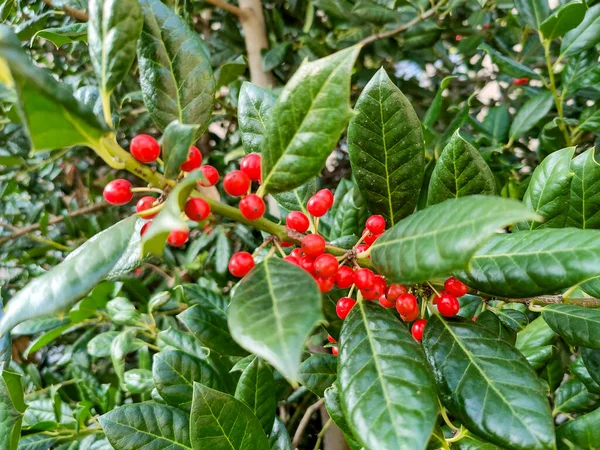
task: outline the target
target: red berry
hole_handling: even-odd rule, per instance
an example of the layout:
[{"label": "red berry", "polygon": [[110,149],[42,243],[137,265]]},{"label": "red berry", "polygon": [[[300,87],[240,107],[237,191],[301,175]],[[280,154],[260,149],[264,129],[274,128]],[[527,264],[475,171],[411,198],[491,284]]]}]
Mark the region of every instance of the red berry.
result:
[{"label": "red berry", "polygon": [[444,288],[446,292],[457,297],[461,297],[468,293],[468,287],[463,283],[454,277],[450,277],[445,281]]},{"label": "red berry", "polygon": [[282,259],[284,260],[291,263],[296,265],[298,266],[300,265],[298,259],[291,255],[287,255],[289,256],[286,256]]},{"label": "red berry", "polygon": [[395,302],[400,295],[408,293],[408,292],[407,288],[403,285],[399,284],[391,284],[387,289],[386,293],[387,299],[391,302]]},{"label": "red berry", "polygon": [[239,170],[234,170],[226,175],[224,178],[223,183],[224,190],[230,195],[236,197],[241,196],[245,194],[249,191],[251,183],[250,179],[246,173]]},{"label": "red berry", "polygon": [[529,78],[525,77],[521,78],[515,79],[513,81],[513,85],[517,85],[518,86],[527,84],[529,82]]},{"label": "red berry", "polygon": [[111,204],[116,205],[123,205],[129,202],[133,198],[133,194],[131,191],[132,186],[130,182],[124,179],[117,179],[108,183],[104,188],[103,195],[106,201]]},{"label": "red berry", "polygon": [[333,205],[334,201],[334,197],[330,190],[326,189],[321,189],[314,195],[320,197],[327,201],[327,209],[330,209]]},{"label": "red berry", "polygon": [[388,309],[396,307],[395,306],[395,302],[390,301],[385,295],[381,295],[379,299],[380,304],[385,308],[389,308]]},{"label": "red berry", "polygon": [[354,283],[358,289],[369,289],[372,287],[375,280],[375,276],[371,270],[366,268],[360,268],[354,272]]},{"label": "red berry", "polygon": [[290,255],[294,257],[299,260],[303,255],[302,250],[299,248],[295,248],[291,251]]},{"label": "red berry", "polygon": [[236,252],[231,258],[228,265],[229,270],[232,275],[236,277],[241,278],[245,276],[255,265],[254,260],[251,254],[247,252]]},{"label": "red berry", "polygon": [[294,243],[286,241],[283,241],[280,243],[281,247],[287,248],[288,247],[293,247],[294,245]]},{"label": "red berry", "polygon": [[240,164],[241,170],[246,173],[251,180],[256,181],[261,180],[261,156],[255,153],[251,153],[243,158]]},{"label": "red berry", "polygon": [[299,260],[299,266],[312,275],[314,275],[314,260],[312,257],[308,256],[302,256]]},{"label": "red berry", "polygon": [[[140,213],[149,209],[153,207],[153,204],[156,200],[156,198],[149,196],[145,196],[141,198],[140,198],[136,204],[136,212]],[[154,214],[147,215],[143,215],[143,218],[148,219],[155,217],[158,213],[154,213]]]},{"label": "red berry", "polygon": [[339,342],[332,337],[332,336],[328,334],[327,338],[330,343],[336,343]]},{"label": "red berry", "polygon": [[247,219],[252,221],[260,219],[264,215],[266,207],[264,202],[262,198],[257,195],[253,194],[249,194],[242,199],[239,204],[239,208],[243,216]]},{"label": "red berry", "polygon": [[315,195],[309,199],[307,205],[307,209],[310,214],[315,217],[321,217],[326,214],[330,207],[326,198],[322,196]]},{"label": "red berry", "polygon": [[209,215],[211,211],[210,206],[206,201],[200,198],[190,198],[185,205],[185,213],[190,220],[198,222],[205,220]]},{"label": "red berry", "polygon": [[415,320],[419,315],[420,311],[418,307],[418,305],[415,309],[408,314],[404,315],[401,315],[402,320],[406,322],[411,322]]},{"label": "red berry", "polygon": [[412,335],[418,342],[422,341],[423,334],[427,321],[426,319],[420,319],[416,321],[412,324],[411,331]]},{"label": "red berry", "polygon": [[298,232],[303,233],[307,231],[309,227],[310,223],[308,217],[303,213],[299,211],[292,211],[287,215],[286,219],[286,223],[287,227]]},{"label": "red berry", "polygon": [[357,254],[361,253],[369,249],[369,245],[365,244],[359,244],[356,248],[356,250]]},{"label": "red berry", "polygon": [[334,356],[338,356],[339,352],[339,351],[338,347],[332,347],[332,353]]},{"label": "red berry", "polygon": [[375,291],[367,289],[363,289],[365,290],[360,290],[361,296],[366,300],[374,301],[379,299]]},{"label": "red berry", "polygon": [[384,232],[386,224],[383,216],[379,215],[372,215],[367,219],[366,224],[366,228],[372,233],[376,235]]},{"label": "red berry", "polygon": [[316,258],[314,263],[315,273],[319,276],[325,278],[333,277],[336,275],[338,268],[338,261],[333,255],[329,254],[322,254]]},{"label": "red berry", "polygon": [[455,40],[458,42],[462,41],[463,37],[462,35],[456,35]]},{"label": "red berry", "polygon": [[198,181],[198,184],[203,187],[208,187],[213,186],[217,183],[219,179],[219,175],[218,171],[214,167],[209,165],[201,166],[200,169],[204,175],[204,179]]},{"label": "red berry", "polygon": [[336,285],[341,289],[346,289],[351,287],[354,283],[353,279],[354,275],[353,269],[347,266],[341,266],[338,270],[335,276]]},{"label": "red berry", "polygon": [[369,233],[365,236],[364,236],[363,240],[366,245],[370,246],[382,235],[380,234],[375,234]]},{"label": "red berry", "polygon": [[[366,299],[371,300],[379,300],[380,296],[385,294],[387,285],[385,279],[379,275],[375,275],[374,278],[373,284],[371,288],[361,290],[361,292]],[[368,294],[365,296],[364,294]]]},{"label": "red berry", "polygon": [[174,230],[169,233],[167,240],[168,244],[174,247],[180,247],[184,245],[187,241],[189,234],[189,232],[185,230]]},{"label": "red berry", "polygon": [[343,320],[346,318],[350,311],[354,306],[357,302],[355,300],[349,297],[343,297],[338,300],[336,307],[336,312],[339,318]]},{"label": "red berry", "polygon": [[149,163],[154,161],[160,156],[160,146],[156,139],[148,135],[140,134],[132,139],[130,146],[130,151],[133,157],[140,162],[145,163]]},{"label": "red berry", "polygon": [[190,172],[200,167],[202,162],[202,155],[198,148],[192,145],[189,149],[188,156],[187,160],[180,166],[181,170],[186,172]]},{"label": "red berry", "polygon": [[437,306],[438,310],[443,316],[448,317],[453,317],[459,312],[460,308],[460,304],[456,297],[448,293],[442,292],[437,302]]},{"label": "red berry", "polygon": [[143,225],[140,230],[140,235],[143,236],[145,234],[149,227],[152,222],[151,220],[150,220]]},{"label": "red berry", "polygon": [[328,278],[317,276],[315,279],[319,288],[319,291],[322,293],[328,292],[333,288],[335,283],[334,278],[335,277],[328,277]]},{"label": "red berry", "polygon": [[324,253],[326,246],[325,240],[319,235],[315,234],[311,234],[306,236],[302,239],[301,244],[302,249],[305,254],[314,258]]},{"label": "red berry", "polygon": [[417,298],[411,294],[407,293],[405,294],[401,294],[396,300],[396,309],[400,315],[407,315],[413,313],[414,309],[418,307]]}]

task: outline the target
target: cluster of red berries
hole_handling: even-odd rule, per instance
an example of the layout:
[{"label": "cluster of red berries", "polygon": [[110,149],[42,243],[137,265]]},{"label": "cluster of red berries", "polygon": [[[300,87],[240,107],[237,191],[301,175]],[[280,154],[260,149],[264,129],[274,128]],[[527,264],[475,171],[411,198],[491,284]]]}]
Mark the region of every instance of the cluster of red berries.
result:
[{"label": "cluster of red berries", "polygon": [[240,164],[240,170],[235,170],[229,173],[224,177],[223,186],[225,192],[234,197],[242,197],[239,203],[239,207],[240,211],[245,218],[252,221],[260,219],[264,214],[266,209],[264,201],[260,196],[251,193],[252,181],[261,181],[261,155],[253,153],[244,157]]},{"label": "cluster of red berries", "polygon": [[530,79],[526,77],[522,77],[524,78],[518,78],[513,80],[513,85],[518,86],[525,85],[529,83]]}]

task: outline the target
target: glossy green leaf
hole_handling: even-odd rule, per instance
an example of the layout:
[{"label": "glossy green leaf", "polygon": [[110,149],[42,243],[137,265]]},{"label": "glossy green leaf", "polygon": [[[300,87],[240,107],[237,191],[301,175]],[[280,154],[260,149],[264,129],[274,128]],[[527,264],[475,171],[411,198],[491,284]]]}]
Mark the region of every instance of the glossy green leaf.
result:
[{"label": "glossy green leaf", "polygon": [[190,334],[173,328],[160,332],[157,337],[157,344],[161,350],[173,349],[180,350],[188,355],[202,359],[206,359],[210,353],[210,349],[201,345],[203,344]]},{"label": "glossy green leaf", "polygon": [[583,51],[593,47],[600,42],[600,5],[595,5],[588,9],[581,23],[574,29],[565,34],[562,40],[560,52],[562,57],[564,57],[578,54]]},{"label": "glossy green leaf", "polygon": [[527,360],[534,370],[539,370],[543,368],[548,362],[551,358],[555,356],[555,347],[551,345],[547,345],[533,349],[525,350],[520,351]]},{"label": "glossy green leaf", "polygon": [[457,131],[441,153],[431,176],[428,193],[428,204],[431,205],[443,202],[444,200],[472,195],[494,195],[496,191],[496,183],[493,175],[489,167],[477,149],[463,139]]},{"label": "glossy green leaf", "polygon": [[600,406],[600,396],[596,394],[589,392],[584,384],[580,381],[576,379],[572,379],[562,384],[557,391],[555,397],[554,414],[563,413],[569,414],[578,413],[585,413]]},{"label": "glossy green leaf", "polygon": [[513,120],[509,133],[511,139],[516,140],[535,127],[537,123],[548,115],[554,104],[554,99],[552,93],[548,91],[543,91],[528,100],[519,110]]},{"label": "glossy green leaf", "polygon": [[497,65],[500,72],[509,76],[516,78],[520,78],[524,77],[532,79],[540,79],[540,75],[528,66],[520,63],[502,54],[485,43],[479,46],[479,48],[485,51],[490,57],[493,63]]},{"label": "glossy green leaf", "polygon": [[543,35],[545,39],[551,40],[562,36],[567,32],[578,26],[582,21],[585,15],[587,8],[583,2],[575,0],[563,5],[556,10],[542,22],[539,29]]},{"label": "glossy green leaf", "polygon": [[76,23],[59,27],[47,28],[39,31],[34,35],[33,40],[37,37],[45,39],[53,43],[57,49],[64,45],[75,42],[87,42],[88,38],[88,23]]},{"label": "glossy green leaf", "polygon": [[421,348],[402,324],[382,307],[372,302],[361,301],[352,310],[344,322],[341,335],[338,368],[338,379],[341,401],[344,414],[356,438],[365,448],[381,450],[424,449],[436,422],[438,405],[434,382],[430,374]]},{"label": "glossy green leaf", "polygon": [[361,236],[365,222],[368,217],[367,205],[360,191],[356,188],[352,188],[343,197],[337,208],[329,236],[330,240],[334,240],[346,236]]},{"label": "glossy green leaf", "polygon": [[[582,356],[580,356],[570,365],[569,370],[575,377],[585,385],[588,391],[596,394],[600,394],[600,384],[597,383],[586,366],[584,360]],[[593,352],[595,350],[589,349]]]},{"label": "glossy green leaf", "polygon": [[109,96],[128,74],[135,59],[136,53],[136,45],[141,33],[143,21],[140,5],[137,0],[90,0],[88,7],[89,20],[88,25],[88,41],[90,55],[96,76],[103,96]]},{"label": "glossy green leaf", "polygon": [[231,243],[224,230],[220,228],[217,233],[216,243],[215,248],[215,269],[218,274],[226,275],[228,269],[228,264],[231,257]]},{"label": "glossy green leaf", "polygon": [[523,352],[529,350],[534,350],[541,347],[549,345],[554,339],[557,336],[542,317],[539,317],[528,324],[526,328],[517,334],[516,348]]},{"label": "glossy green leaf", "polygon": [[[288,379],[292,381],[297,380],[302,350],[312,330],[323,317],[321,310],[321,297],[314,279],[302,269],[279,258],[271,257],[259,264],[247,275],[242,280],[237,287],[231,301],[228,320],[232,336],[245,349],[263,358],[271,364]],[[298,293],[302,293],[302,301],[298,301]]]},{"label": "glossy green leaf", "polygon": [[267,123],[269,119],[271,109],[276,101],[275,96],[268,91],[253,84],[248,82],[244,82],[240,90],[238,102],[238,121],[243,145],[246,153],[261,153],[263,149],[264,145]]},{"label": "glossy green leaf", "polygon": [[247,65],[243,56],[239,56],[234,60],[229,61],[222,65],[219,70],[217,76],[217,81],[216,88],[218,89],[223,86],[226,86],[236,81],[239,77],[243,76],[247,69]]},{"label": "glossy green leaf", "polygon": [[443,95],[445,91],[448,87],[450,83],[453,79],[458,78],[455,76],[450,76],[443,78],[438,89],[434,98],[426,112],[423,121],[423,126],[429,128],[433,128],[440,114],[442,108],[443,100]]},{"label": "glossy green leaf", "polygon": [[92,338],[87,345],[87,350],[90,355],[97,357],[105,357],[110,356],[110,348],[113,341],[119,333],[118,331],[109,331],[97,335]]},{"label": "glossy green leaf", "polygon": [[544,218],[542,222],[533,221],[515,224],[515,231],[530,230],[541,228],[563,228],[566,224],[569,211],[570,194],[573,175],[570,169],[571,160],[575,150],[572,146],[555,152],[546,157],[534,171],[522,202],[532,210]]},{"label": "glossy green leaf", "polygon": [[571,228],[563,229],[543,229],[495,236],[479,248],[471,260],[468,269],[455,272],[457,276],[470,287],[486,293],[506,297],[522,298],[557,292],[580,283],[598,274],[598,257],[600,249],[600,232],[593,230],[582,230]]},{"label": "glossy green leaf", "polygon": [[8,450],[17,450],[21,430],[23,415],[26,408],[23,396],[23,389],[21,383],[21,376],[3,369],[0,373],[0,448]]},{"label": "glossy green leaf", "polygon": [[577,450],[600,448],[600,427],[598,427],[598,421],[600,421],[600,408],[590,413],[569,421],[558,427],[556,431],[557,444],[559,450]]},{"label": "glossy green leaf", "polygon": [[189,418],[188,414],[176,408],[153,402],[143,402],[119,407],[100,417],[99,420],[110,443],[119,450],[138,450],[154,448],[164,450],[187,450],[192,448],[190,443]]},{"label": "glossy green leaf", "polygon": [[411,283],[423,282],[461,268],[466,268],[477,248],[491,237],[500,227],[519,221],[538,217],[518,202],[503,198],[487,196],[470,196],[448,200],[415,213],[386,232],[371,246],[371,259],[376,270],[393,281]]},{"label": "glossy green leaf", "polygon": [[164,131],[162,143],[162,147],[164,166],[164,173],[165,177],[175,179],[180,172],[180,166],[187,160],[190,146],[196,141],[195,137],[198,131],[198,125],[189,125],[183,124],[175,120],[168,125]]},{"label": "glossy green leaf", "polygon": [[370,213],[383,215],[387,222],[392,225],[413,212],[417,203],[425,165],[423,136],[419,119],[410,103],[382,68],[377,73],[363,90],[355,106],[356,115],[351,119],[348,131],[348,147],[354,178],[369,207]]},{"label": "glossy green leaf", "polygon": [[269,435],[270,450],[292,450],[292,444],[291,440],[284,423],[282,422],[280,418],[276,416],[274,421],[273,428]]},{"label": "glossy green leaf", "polygon": [[511,119],[510,114],[506,105],[501,105],[490,108],[482,124],[487,130],[492,140],[491,143],[495,145],[507,142]]},{"label": "glossy green leaf", "polygon": [[263,191],[273,193],[287,191],[300,186],[318,174],[336,144],[351,115],[349,104],[349,87],[351,71],[359,51],[359,47],[351,47],[327,57],[311,62],[304,62],[290,80],[273,106],[266,130],[266,140],[264,145],[262,162],[263,180],[261,187]]},{"label": "glossy green leaf", "polygon": [[494,312],[505,326],[512,331],[516,333],[520,331],[524,330],[529,323],[529,319],[525,313],[511,308],[502,308],[498,309],[495,309]]},{"label": "glossy green leaf", "polygon": [[4,85],[17,91],[20,102],[19,114],[26,127],[34,151],[50,150],[79,144],[86,145],[97,143],[103,135],[109,131],[108,126],[95,115],[91,109],[76,101],[68,87],[57,82],[49,72],[35,66],[21,48],[20,43],[10,28],[4,26],[0,28],[0,62],[5,63],[0,73],[0,80]]},{"label": "glossy green leaf", "polygon": [[[594,107],[584,109],[580,117],[579,128],[582,130],[597,132],[600,130],[600,110],[595,109]],[[600,81],[600,70],[598,70],[593,74],[598,76],[598,81]],[[585,85],[596,84],[597,80],[590,83]]]},{"label": "glossy green leaf", "polygon": [[[567,93],[573,93],[588,86],[596,84],[600,81],[600,69],[597,64],[597,55],[594,49],[590,49],[571,56],[568,61],[563,72],[562,79],[562,85]],[[584,129],[585,125],[579,124]]]},{"label": "glossy green leaf", "polygon": [[164,400],[170,405],[189,411],[192,403],[194,382],[198,382],[215,389],[223,391],[224,387],[220,379],[219,375],[207,361],[189,355],[177,350],[172,351],[163,351],[154,355],[154,360],[152,369],[154,381],[156,385],[156,389]]},{"label": "glossy green leaf", "polygon": [[308,200],[316,193],[316,177],[301,186],[290,191],[277,194],[273,194],[278,203],[284,208],[289,211],[303,211],[308,217],[308,212],[306,208]]},{"label": "glossy green leaf", "polygon": [[256,356],[251,363],[245,368],[240,377],[235,393],[235,398],[246,404],[258,419],[264,431],[268,434],[273,429],[276,409],[277,405],[275,380],[271,368],[263,361]]},{"label": "glossy green leaf", "polygon": [[524,358],[514,347],[484,328],[471,321],[446,322],[435,315],[428,321],[423,338],[423,347],[434,372],[441,398],[451,414],[457,418],[469,429],[493,443],[516,450],[555,449],[553,420],[543,387],[536,374]]},{"label": "glossy green leaf", "polygon": [[600,229],[600,166],[596,161],[594,157],[595,149],[592,148],[574,158],[571,163],[570,170],[574,173],[570,187],[569,209],[568,213],[567,226],[588,229]]},{"label": "glossy green leaf", "polygon": [[141,87],[144,101],[153,120],[161,130],[165,130],[168,125],[175,120],[182,124],[197,125],[196,137],[200,136],[207,128],[213,111],[215,84],[207,48],[197,33],[192,30],[182,18],[159,0],[141,0],[144,24],[138,47],[138,56]]},{"label": "glossy green leaf", "polygon": [[549,305],[543,309],[542,316],[549,326],[566,341],[569,345],[600,349],[600,311],[595,309],[572,305],[562,304],[557,304],[553,305]]},{"label": "glossy green leaf", "polygon": [[[70,257],[41,276],[32,281],[12,298],[5,310],[5,315],[0,321],[0,336],[9,331],[18,324],[26,320],[65,311],[100,282],[110,271],[119,260],[125,250],[136,225],[137,217],[132,216],[101,232],[96,235],[72,253]],[[94,258],[89,257],[94,254]]]},{"label": "glossy green leaf", "polygon": [[114,370],[122,384],[124,382],[125,362],[125,358],[127,355],[135,350],[134,338],[135,338],[136,331],[132,329],[127,329],[117,335],[111,344],[110,351],[111,360],[113,364]]},{"label": "glossy green leaf", "polygon": [[596,383],[600,384],[600,351],[596,349],[588,348],[581,348],[581,356],[585,366],[587,369],[590,375]]},{"label": "glossy green leaf", "polygon": [[491,331],[496,335],[510,343],[513,344],[515,343],[516,335],[514,332],[506,327],[496,314],[490,310],[485,310],[477,317],[476,322],[480,325]]},{"label": "glossy green leaf", "polygon": [[127,391],[133,394],[149,393],[154,387],[154,383],[151,371],[146,369],[133,369],[124,373],[124,385]]},{"label": "glossy green leaf", "polygon": [[258,419],[246,405],[230,395],[216,391],[200,384],[194,383],[194,396],[190,420],[192,448],[196,450],[203,450],[207,448],[218,450],[265,450],[270,448],[268,440]]},{"label": "glossy green leaf", "polygon": [[300,367],[299,372],[299,381],[313,393],[320,397],[324,397],[324,391],[334,383],[337,377],[337,357],[328,353],[313,353],[310,357],[305,360]]},{"label": "glossy green leaf", "polygon": [[549,15],[550,13],[550,8],[547,0],[515,0],[514,4],[519,14],[519,17],[524,24],[527,25],[536,30],[540,29],[540,26]]}]

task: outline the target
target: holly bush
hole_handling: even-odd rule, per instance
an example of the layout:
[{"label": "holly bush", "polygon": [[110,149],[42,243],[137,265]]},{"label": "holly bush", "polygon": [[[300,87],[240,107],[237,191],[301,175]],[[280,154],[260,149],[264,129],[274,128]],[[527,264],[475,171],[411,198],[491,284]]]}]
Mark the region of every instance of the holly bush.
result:
[{"label": "holly bush", "polygon": [[229,450],[346,449],[600,449],[600,168],[593,148],[600,131],[599,89],[600,5],[593,1],[501,0],[309,0],[170,1],[150,0],[4,0],[0,2],[0,197],[1,294],[6,308],[0,310],[0,450],[207,449]]}]

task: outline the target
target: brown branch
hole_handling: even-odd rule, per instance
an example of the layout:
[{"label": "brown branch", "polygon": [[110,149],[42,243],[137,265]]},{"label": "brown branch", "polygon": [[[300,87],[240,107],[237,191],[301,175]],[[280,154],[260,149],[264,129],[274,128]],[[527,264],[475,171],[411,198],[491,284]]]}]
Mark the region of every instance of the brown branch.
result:
[{"label": "brown branch", "polygon": [[243,31],[248,60],[251,82],[260,87],[271,87],[275,85],[275,80],[271,72],[265,71],[263,65],[261,51],[268,49],[269,45],[266,29],[261,0],[238,0],[242,14],[240,20]]},{"label": "brown branch", "polygon": [[241,8],[235,5],[233,5],[223,0],[205,0],[207,4],[208,3],[214,6],[224,10],[239,17],[243,17],[244,13]]},{"label": "brown branch", "polygon": [[439,5],[424,12],[407,23],[396,28],[388,31],[375,34],[364,39],[359,42],[359,46],[364,46],[376,41],[376,40],[388,38],[405,31],[420,22],[426,19],[435,14],[439,6]]},{"label": "brown branch", "polygon": [[513,302],[527,304],[549,305],[552,304],[565,304],[593,308],[600,308],[600,300],[592,297],[569,298],[565,298],[561,295],[556,295],[554,296],[548,295],[546,296],[541,296],[528,298],[512,299],[514,298],[506,299],[499,299],[508,302]]},{"label": "brown branch", "polygon": [[296,449],[301,441],[303,433],[310,422],[312,416],[315,412],[319,410],[324,403],[324,399],[322,398],[315,403],[308,407],[298,426],[296,432],[293,437],[292,448]]},{"label": "brown branch", "polygon": [[[48,225],[53,225],[62,222],[67,217],[71,218],[92,213],[110,206],[109,203],[102,203],[94,204],[71,212],[64,216],[56,216],[49,219]],[[34,224],[19,229],[12,234],[4,237],[0,237],[0,245],[28,234],[41,228],[40,223]],[[10,224],[0,222],[0,227],[11,229],[17,228]]]},{"label": "brown branch", "polygon": [[53,5],[51,0],[42,0],[44,3],[53,8],[61,9],[69,16],[74,19],[79,21],[86,22],[90,19],[86,12],[76,9],[66,5],[61,8],[59,6],[58,8]]}]

